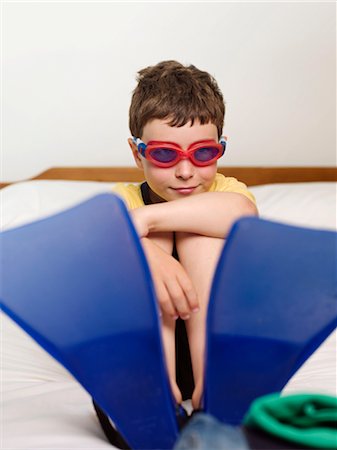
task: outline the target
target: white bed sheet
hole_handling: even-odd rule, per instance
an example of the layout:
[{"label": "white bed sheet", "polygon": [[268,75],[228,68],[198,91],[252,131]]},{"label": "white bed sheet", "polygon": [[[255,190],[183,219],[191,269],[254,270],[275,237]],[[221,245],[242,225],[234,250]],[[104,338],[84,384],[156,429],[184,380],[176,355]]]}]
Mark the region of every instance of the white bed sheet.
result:
[{"label": "white bed sheet", "polygon": [[[6,316],[1,315],[2,357],[1,362],[2,416],[2,432],[1,449],[42,449],[46,450],[67,449],[89,449],[112,448],[101,431],[91,404],[91,398],[66,370],[43,350],[24,332]],[[307,227],[336,230],[336,201],[337,183],[316,183],[277,184],[252,187],[251,190],[256,197],[261,218]],[[1,228],[8,229],[53,214],[76,204],[101,192],[109,192],[113,183],[54,181],[42,181],[19,182],[0,191],[1,211]],[[336,395],[336,348],[337,344],[335,331],[306,362],[284,388],[284,393],[305,392],[318,392]]]}]

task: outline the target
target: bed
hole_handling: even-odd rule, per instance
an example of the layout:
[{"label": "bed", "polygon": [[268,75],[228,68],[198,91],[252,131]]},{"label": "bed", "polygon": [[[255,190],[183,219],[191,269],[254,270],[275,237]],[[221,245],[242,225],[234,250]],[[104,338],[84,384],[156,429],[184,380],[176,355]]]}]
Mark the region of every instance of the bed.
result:
[{"label": "bed", "polygon": [[[89,449],[112,448],[103,435],[92,407],[91,398],[63,367],[56,362],[13,322],[7,316],[1,315],[2,343],[1,373],[2,379],[2,449]],[[337,173],[336,168],[228,168],[219,170],[224,174],[234,176],[248,184],[256,198],[261,217],[284,223],[319,229],[337,230],[336,219]],[[142,173],[136,169],[124,168],[54,168],[30,180],[3,186],[1,192],[1,226],[3,230],[24,224],[66,209],[99,193],[108,192],[116,181],[136,182],[142,180]],[[284,389],[285,393],[312,392],[336,395],[336,333],[332,333],[329,337],[292,378]]]}]

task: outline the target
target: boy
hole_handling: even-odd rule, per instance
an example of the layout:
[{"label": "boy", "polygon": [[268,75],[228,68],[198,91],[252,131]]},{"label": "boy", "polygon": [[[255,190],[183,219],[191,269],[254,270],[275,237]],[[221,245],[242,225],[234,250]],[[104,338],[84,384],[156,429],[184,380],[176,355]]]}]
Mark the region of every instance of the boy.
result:
[{"label": "boy", "polygon": [[[151,271],[157,297],[162,314],[163,343],[169,377],[173,394],[178,403],[191,395],[183,384],[176,381],[176,354],[175,343],[176,323],[185,322],[189,345],[195,386],[192,397],[192,408],[199,408],[202,394],[206,315],[212,279],[222,247],[233,222],[242,216],[257,214],[254,198],[245,185],[235,179],[217,174],[217,159],[223,155],[226,143],[222,135],[225,109],[222,95],[215,80],[208,74],[191,65],[186,67],[176,61],[164,61],[154,66],[145,68],[139,72],[138,84],[133,93],[129,116],[129,124],[132,137],[128,140],[137,166],[144,171],[145,182],[139,186],[118,184],[114,189],[126,202],[141,240]],[[180,352],[181,342],[176,349]]]}]

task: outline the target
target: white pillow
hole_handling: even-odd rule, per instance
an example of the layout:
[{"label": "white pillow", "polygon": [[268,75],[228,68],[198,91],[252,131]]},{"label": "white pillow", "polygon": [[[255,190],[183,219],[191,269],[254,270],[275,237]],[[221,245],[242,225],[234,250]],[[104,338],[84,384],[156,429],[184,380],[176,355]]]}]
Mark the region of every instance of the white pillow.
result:
[{"label": "white pillow", "polygon": [[296,183],[274,184],[257,186],[250,188],[256,198],[258,208],[261,217],[267,219],[294,225],[313,228],[336,230],[337,183],[333,182],[310,182],[305,183]]},{"label": "white pillow", "polygon": [[1,228],[4,229],[10,228],[34,221],[40,218],[46,217],[71,207],[93,196],[106,192],[111,192],[112,187],[115,183],[72,181],[46,180],[38,180],[11,184],[0,191],[0,198],[2,207],[1,216]]}]

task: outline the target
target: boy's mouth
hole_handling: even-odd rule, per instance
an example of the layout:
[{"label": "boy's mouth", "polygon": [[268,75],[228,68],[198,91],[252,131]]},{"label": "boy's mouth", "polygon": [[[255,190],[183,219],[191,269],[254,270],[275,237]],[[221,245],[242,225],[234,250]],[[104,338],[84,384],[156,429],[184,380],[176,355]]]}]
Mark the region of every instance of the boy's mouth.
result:
[{"label": "boy's mouth", "polygon": [[198,186],[191,186],[193,187],[188,187],[172,188],[174,191],[180,194],[185,195],[191,194],[196,188]]}]

